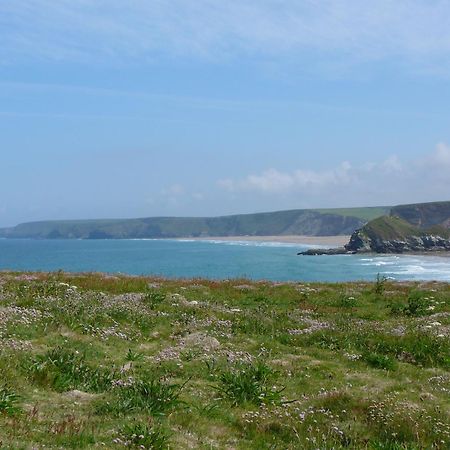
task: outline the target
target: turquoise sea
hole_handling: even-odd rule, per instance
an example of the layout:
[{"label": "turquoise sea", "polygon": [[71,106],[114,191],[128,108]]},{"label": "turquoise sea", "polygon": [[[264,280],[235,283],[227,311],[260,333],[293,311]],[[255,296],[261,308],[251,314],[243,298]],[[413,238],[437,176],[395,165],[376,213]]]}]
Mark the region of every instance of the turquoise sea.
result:
[{"label": "turquoise sea", "polygon": [[219,279],[238,278],[265,279],[277,281],[331,281],[374,280],[378,273],[397,280],[437,280],[450,281],[450,257],[404,255],[399,256],[377,255],[297,256],[297,252],[309,248],[305,245],[270,242],[259,242],[241,241],[229,242],[213,240],[207,241],[179,240],[62,240],[0,239],[0,270],[50,271],[62,270],[71,272],[92,271],[141,275],[159,275],[178,278],[197,277]]}]

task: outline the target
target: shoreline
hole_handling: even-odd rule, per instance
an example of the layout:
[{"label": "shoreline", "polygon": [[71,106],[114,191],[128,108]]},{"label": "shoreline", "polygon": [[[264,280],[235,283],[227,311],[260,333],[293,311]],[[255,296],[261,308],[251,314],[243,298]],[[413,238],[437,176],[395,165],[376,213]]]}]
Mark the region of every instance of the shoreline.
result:
[{"label": "shoreline", "polygon": [[350,236],[315,236],[293,235],[282,235],[280,236],[219,236],[176,238],[176,240],[210,241],[212,240],[223,241],[239,241],[262,242],[289,243],[311,245],[320,245],[334,247],[340,247],[348,243]]}]

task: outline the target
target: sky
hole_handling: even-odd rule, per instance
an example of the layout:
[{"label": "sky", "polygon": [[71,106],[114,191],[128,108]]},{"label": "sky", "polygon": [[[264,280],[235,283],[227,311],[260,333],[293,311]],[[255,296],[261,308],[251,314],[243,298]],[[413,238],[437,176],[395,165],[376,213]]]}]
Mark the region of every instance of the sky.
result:
[{"label": "sky", "polygon": [[0,227],[35,220],[169,216],[203,216],[302,208],[390,205],[450,199],[450,2],[446,0],[378,0],[372,3],[355,0],[233,0],[17,0],[0,2]]}]

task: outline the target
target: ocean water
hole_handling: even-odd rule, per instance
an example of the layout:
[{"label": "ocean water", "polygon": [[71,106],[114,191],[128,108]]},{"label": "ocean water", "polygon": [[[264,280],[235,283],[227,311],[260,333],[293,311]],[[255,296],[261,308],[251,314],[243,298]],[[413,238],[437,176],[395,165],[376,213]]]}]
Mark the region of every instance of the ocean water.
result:
[{"label": "ocean water", "polygon": [[0,270],[49,271],[62,270],[71,272],[92,271],[141,275],[157,275],[176,278],[195,277],[218,279],[238,278],[263,279],[278,281],[329,281],[374,280],[378,274],[398,280],[437,280],[450,281],[450,258],[435,256],[397,255],[347,255],[325,256],[297,256],[297,252],[312,247],[307,245],[270,242],[238,241],[233,242],[212,240],[208,241],[178,240],[62,240],[0,239]]}]

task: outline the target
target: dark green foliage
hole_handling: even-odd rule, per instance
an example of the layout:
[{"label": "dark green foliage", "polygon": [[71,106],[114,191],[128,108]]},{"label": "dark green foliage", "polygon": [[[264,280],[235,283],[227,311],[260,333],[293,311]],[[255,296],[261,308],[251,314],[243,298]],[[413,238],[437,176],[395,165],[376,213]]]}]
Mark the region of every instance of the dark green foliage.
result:
[{"label": "dark green foliage", "polygon": [[143,354],[138,352],[134,352],[132,349],[128,349],[128,351],[126,355],[126,360],[129,361],[138,361],[142,360],[144,355]]},{"label": "dark green foliage", "polygon": [[143,301],[148,306],[153,309],[154,308],[160,304],[165,300],[166,296],[165,294],[157,290],[153,289],[147,289],[144,294]]},{"label": "dark green foliage", "polygon": [[9,387],[5,385],[0,387],[0,414],[13,415],[21,411],[20,406],[19,408],[18,404],[20,397]]},{"label": "dark green foliage", "polygon": [[222,373],[219,378],[220,382],[218,389],[222,396],[234,405],[238,405],[247,402],[258,404],[265,403],[275,404],[280,403],[281,397],[281,393],[285,388],[275,389],[272,387],[274,375],[273,370],[261,361],[247,364],[243,363],[233,368]]},{"label": "dark green foliage", "polygon": [[418,450],[422,448],[414,444],[403,444],[395,442],[391,442],[387,441],[385,442],[372,442],[370,445],[370,450]]},{"label": "dark green foliage", "polygon": [[132,422],[134,423],[124,425],[120,431],[120,440],[126,447],[150,450],[164,450],[169,448],[168,435],[164,428],[159,424],[144,423],[138,422]]},{"label": "dark green foliage", "polygon": [[427,308],[429,307],[429,303],[425,297],[425,292],[413,290],[410,294],[409,293],[407,306],[404,308],[404,312],[409,315],[414,316],[421,316],[427,314]]},{"label": "dark green foliage", "polygon": [[336,304],[338,307],[351,308],[355,307],[357,304],[357,300],[354,296],[350,295],[348,295],[344,292],[341,292],[338,297]]},{"label": "dark green foliage", "polygon": [[33,380],[39,383],[48,385],[60,392],[67,391],[73,389],[82,389],[94,392],[101,392],[109,389],[114,378],[114,372],[99,367],[95,368],[90,367],[86,362],[84,356],[62,347],[57,347],[48,351],[43,355],[36,356],[31,362],[27,368]]},{"label": "dark green foliage", "polygon": [[383,295],[385,291],[386,287],[387,278],[385,276],[381,276],[378,272],[377,276],[373,289],[374,293],[379,296]]},{"label": "dark green foliage", "polygon": [[375,368],[387,370],[394,370],[396,366],[395,360],[391,357],[387,355],[373,352],[367,354],[364,358],[369,365]]},{"label": "dark green foliage", "polygon": [[123,413],[128,413],[132,411],[144,411],[155,416],[160,416],[180,405],[181,401],[179,398],[180,394],[186,383],[181,385],[167,382],[159,379],[147,379],[143,380],[134,380],[130,383],[118,384],[113,391],[114,399],[106,408],[112,412]]}]

